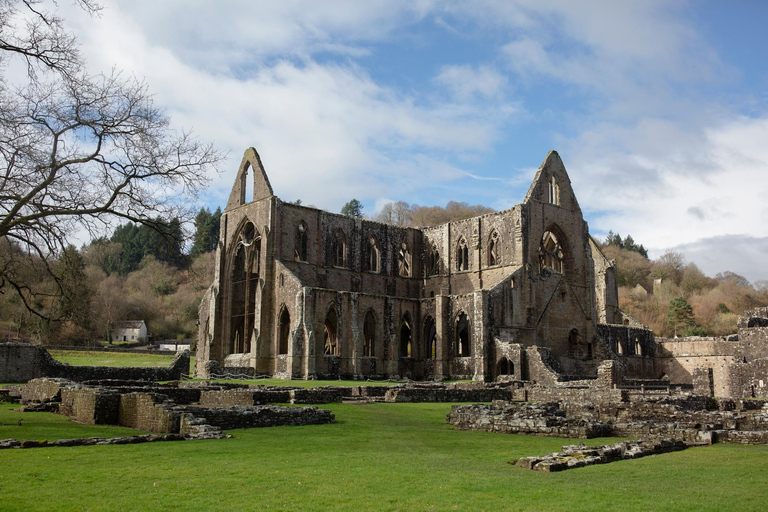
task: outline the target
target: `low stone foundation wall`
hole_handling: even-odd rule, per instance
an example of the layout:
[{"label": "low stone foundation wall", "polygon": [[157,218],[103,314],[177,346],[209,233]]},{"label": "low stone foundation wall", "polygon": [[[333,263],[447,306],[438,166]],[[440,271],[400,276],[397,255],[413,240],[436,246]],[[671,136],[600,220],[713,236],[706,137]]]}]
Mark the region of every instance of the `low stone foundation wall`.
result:
[{"label": "low stone foundation wall", "polygon": [[164,402],[165,397],[151,393],[142,393],[134,392],[126,394],[119,395],[119,416],[118,425],[159,433],[165,432],[176,433],[180,432],[180,416],[178,412],[171,410],[174,404],[170,402]]},{"label": "low stone foundation wall", "polygon": [[[165,385],[147,385],[142,388],[135,383],[128,382],[113,387],[91,386],[64,380],[43,378],[30,381],[22,391],[27,410],[48,410],[69,416],[82,423],[119,425],[159,433],[175,433],[201,435],[214,434],[224,428],[245,428],[281,425],[304,425],[330,423],[334,421],[334,416],[328,411],[310,407],[285,407],[256,405],[256,398],[268,393],[287,402],[295,391],[300,391],[298,399],[308,396],[330,400],[339,401],[341,393],[330,393],[328,389],[319,388],[316,393],[305,394],[306,390],[268,390],[233,387],[226,389],[205,389],[200,386],[180,386],[176,383]],[[202,403],[191,405],[190,400],[195,396],[200,397]],[[176,394],[184,403],[180,404],[170,398]],[[232,402],[237,402],[235,406],[225,407],[215,406],[224,403],[232,406]],[[351,390],[342,391],[351,395]]]},{"label": "low stone foundation wall", "polygon": [[556,401],[542,404],[496,403],[489,405],[478,404],[453,406],[445,420],[459,430],[480,430],[501,433],[518,433],[556,437],[577,438],[587,438],[601,437],[610,435],[610,428],[606,424],[593,420],[577,418],[566,418],[565,412]]},{"label": "low stone foundation wall", "polygon": [[575,388],[556,388],[536,386],[524,388],[525,394],[521,399],[527,401],[544,402],[561,400],[565,401],[586,402],[584,401],[599,402],[621,402],[628,401],[629,398],[627,390],[615,389]]},{"label": "low stone foundation wall", "polygon": [[60,394],[61,398],[58,413],[75,418],[77,422],[88,424],[118,424],[119,413],[120,395],[109,391],[98,389],[74,387],[63,387]]},{"label": "low stone foundation wall", "polygon": [[563,446],[561,452],[538,457],[523,457],[512,464],[516,466],[542,472],[555,472],[598,464],[603,464],[621,460],[634,459],[657,454],[679,451],[688,448],[689,444],[676,439],[662,439],[658,440],[625,441],[610,445],[594,446],[575,445]]},{"label": "low stone foundation wall", "polygon": [[495,400],[513,400],[513,389],[503,384],[460,383],[446,385],[436,384],[416,384],[393,387],[386,391],[384,398],[386,402],[489,402]]},{"label": "low stone foundation wall", "polygon": [[214,425],[222,429],[232,429],[281,426],[288,425],[294,426],[305,425],[327,424],[335,421],[334,415],[329,411],[312,407],[285,407],[265,405],[261,406],[205,407],[198,407],[190,406],[180,410],[189,413],[197,417],[202,418],[209,424]]},{"label": "low stone foundation wall", "polygon": [[763,406],[760,410],[750,409],[733,410],[733,401],[721,404],[709,397],[668,397],[648,399],[644,401],[599,403],[562,401],[537,404],[495,402],[491,405],[458,405],[453,407],[445,420],[457,429],[584,438],[608,436],[652,438],[671,438],[693,443],[730,442],[753,442],[761,444],[768,442],[768,406]]}]

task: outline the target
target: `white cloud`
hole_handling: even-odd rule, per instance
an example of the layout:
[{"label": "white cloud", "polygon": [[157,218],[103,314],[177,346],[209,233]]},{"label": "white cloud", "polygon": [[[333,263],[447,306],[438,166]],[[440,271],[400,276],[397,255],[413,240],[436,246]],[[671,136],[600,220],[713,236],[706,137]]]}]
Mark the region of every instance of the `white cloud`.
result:
[{"label": "white cloud", "polygon": [[[597,142],[587,145],[576,139],[569,151],[575,158],[566,163],[582,205],[606,212],[593,221],[593,228],[604,232],[609,229],[633,236],[637,240],[652,249],[652,254],[657,256],[668,248],[677,248],[703,268],[718,271],[729,269],[742,273],[754,260],[743,244],[731,248],[725,243],[705,242],[717,234],[721,242],[731,236],[742,239],[746,237],[763,238],[768,236],[768,209],[764,202],[768,189],[768,148],[757,141],[768,139],[768,119],[750,119],[739,117],[690,138],[672,134],[665,145],[663,135],[651,137],[640,129],[618,136],[623,140],[637,139],[629,150],[608,148],[601,153]],[[748,273],[754,278],[768,279],[768,271],[761,266]],[[704,264],[703,251],[690,249],[701,246],[712,248]],[[743,265],[736,264],[737,254],[742,258]]]},{"label": "white cloud", "polygon": [[[109,5],[101,20],[89,20],[77,11],[64,14],[75,21],[90,62],[101,70],[116,66],[144,77],[178,126],[194,127],[198,134],[232,151],[223,176],[212,187],[213,204],[225,202],[242,150],[253,145],[260,152],[276,192],[287,200],[299,199],[335,211],[352,196],[379,206],[382,196],[423,203],[413,192],[425,187],[457,197],[447,184],[454,180],[472,194],[470,175],[490,175],[474,165],[494,152],[506,125],[524,113],[539,131],[549,131],[571,175],[579,199],[595,231],[617,230],[658,251],[724,236],[768,237],[768,209],[761,207],[768,183],[767,116],[759,112],[751,119],[739,115],[738,105],[725,104],[705,90],[732,81],[732,71],[693,27],[686,2],[651,0],[619,2],[523,1],[493,0],[468,3],[427,1],[231,2],[120,0]],[[499,53],[460,62],[439,61],[431,84],[408,83],[409,90],[376,82],[366,68],[384,49],[379,43],[426,36],[408,30],[427,20],[453,38],[493,40]],[[498,171],[510,185],[528,185],[531,162],[512,162],[519,170],[517,176]],[[537,95],[541,84],[561,95],[556,106]],[[517,92],[514,102],[507,99],[511,87]],[[578,95],[571,105],[562,99]]]},{"label": "white cloud", "polygon": [[507,78],[490,66],[484,65],[477,66],[465,65],[448,65],[443,67],[434,80],[445,86],[458,98],[464,100],[468,99],[475,95],[490,97],[496,97],[501,95],[507,83]]},{"label": "white cloud", "polygon": [[[296,199],[335,211],[352,197],[373,200],[384,193],[403,196],[428,184],[460,178],[465,172],[448,163],[448,158],[489,150],[498,136],[497,128],[515,109],[501,105],[486,106],[458,102],[421,104],[414,98],[376,83],[363,69],[351,63],[319,63],[307,58],[300,61],[278,59],[262,64],[243,77],[223,74],[185,62],[172,47],[161,46],[137,19],[136,11],[130,16],[113,6],[97,22],[81,23],[81,40],[91,65],[102,70],[115,65],[147,78],[150,88],[178,126],[193,127],[198,134],[231,151],[222,176],[214,182],[211,195],[223,204],[227,196],[243,149],[253,145],[259,151],[276,193],[287,200]],[[211,23],[222,20],[212,13]]]},{"label": "white cloud", "polygon": [[340,53],[346,55],[360,55],[369,51],[360,45],[380,41],[401,25],[418,21],[431,6],[431,1],[410,2],[394,0],[373,0],[362,2],[351,0],[304,1],[288,0],[225,0],[214,2],[206,0],[119,0],[107,6],[106,17],[113,11],[119,11],[122,19],[141,26],[150,46],[167,48],[180,62],[216,73],[247,73],[248,68],[275,56],[282,58],[289,56],[308,57],[317,52]]}]

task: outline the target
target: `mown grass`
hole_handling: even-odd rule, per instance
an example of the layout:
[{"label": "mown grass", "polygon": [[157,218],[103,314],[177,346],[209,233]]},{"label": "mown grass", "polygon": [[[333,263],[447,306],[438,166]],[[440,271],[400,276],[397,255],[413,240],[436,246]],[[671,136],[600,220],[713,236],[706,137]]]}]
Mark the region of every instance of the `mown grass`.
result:
[{"label": "mown grass", "polygon": [[90,351],[62,350],[49,350],[50,355],[60,362],[75,366],[148,367],[157,367],[168,366],[172,361],[175,354],[153,354],[118,352]]},{"label": "mown grass", "polygon": [[331,425],[240,430],[231,432],[236,439],[135,445],[11,450],[0,451],[0,492],[3,510],[420,510],[763,510],[768,499],[768,447],[720,445],[553,474],[540,474],[508,465],[508,460],[555,451],[570,440],[456,431],[444,422],[450,404],[375,404],[360,405],[342,404],[323,405],[335,412],[338,422]]},{"label": "mown grass", "polygon": [[20,405],[7,402],[0,402],[0,439],[35,440],[42,440],[55,441],[59,439],[94,437],[114,437],[136,435],[144,432],[128,428],[100,425],[85,425],[75,423],[65,416],[49,413],[16,412]]},{"label": "mown grass", "polygon": [[[176,354],[155,354],[120,352],[92,351],[60,350],[51,349],[49,352],[53,358],[61,362],[74,366],[100,366],[123,367],[162,367],[170,365]],[[195,359],[194,354],[190,359],[190,374],[194,373]]]}]

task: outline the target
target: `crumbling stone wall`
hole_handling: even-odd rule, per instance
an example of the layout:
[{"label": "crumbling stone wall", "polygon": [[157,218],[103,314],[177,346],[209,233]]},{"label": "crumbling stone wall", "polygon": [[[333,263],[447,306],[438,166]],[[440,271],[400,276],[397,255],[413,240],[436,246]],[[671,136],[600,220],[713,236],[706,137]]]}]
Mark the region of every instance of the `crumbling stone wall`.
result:
[{"label": "crumbling stone wall", "polygon": [[657,338],[657,373],[673,384],[693,384],[693,370],[698,367],[711,368],[713,373],[714,390],[716,396],[730,396],[729,373],[729,366],[740,359],[738,342],[729,340],[725,338],[707,338],[693,337],[675,339]]},{"label": "crumbling stone wall", "polygon": [[152,393],[143,393],[135,392],[121,395],[119,399],[119,425],[158,433],[163,432],[179,432],[180,426],[180,417],[178,412],[170,410],[171,404],[163,404],[166,397]]},{"label": "crumbling stone wall", "polygon": [[90,388],[64,387],[61,390],[61,403],[59,407],[59,413],[75,418],[79,422],[89,424],[118,424],[118,410],[120,399],[120,395],[106,390]]},{"label": "crumbling stone wall", "polygon": [[284,407],[264,405],[253,407],[234,406],[230,407],[188,407],[179,410],[190,413],[197,417],[202,418],[208,423],[223,429],[231,429],[282,426],[293,426],[326,424],[335,422],[335,417],[330,411],[313,407]]},{"label": "crumbling stone wall", "polygon": [[178,380],[189,373],[190,358],[189,351],[178,352],[169,366],[164,368],[80,366],[70,366],[59,362],[52,358],[44,347],[33,345],[13,343],[0,343],[0,382],[24,382],[41,377],[56,377],[78,382],[107,379],[156,381],[163,380]]},{"label": "crumbling stone wall", "polygon": [[652,331],[645,327],[636,327],[621,325],[598,324],[596,328],[598,337],[602,339],[610,348],[613,357],[620,361],[624,369],[625,378],[634,379],[653,379],[658,377],[658,371],[656,367],[656,355],[657,351],[655,339]]},{"label": "crumbling stone wall", "polygon": [[45,348],[36,345],[0,342],[0,382],[26,382],[33,379],[45,376],[50,376],[51,370],[57,363],[50,355]]},{"label": "crumbling stone wall", "polygon": [[509,400],[513,398],[512,390],[507,386],[473,385],[466,385],[469,383],[457,383],[450,385],[436,385],[422,384],[391,388],[385,393],[385,402],[464,402],[471,401],[486,402],[494,400]]},{"label": "crumbling stone wall", "polygon": [[733,410],[733,402],[728,400],[719,402],[708,397],[669,397],[621,402],[572,402],[565,400],[533,404],[495,402],[490,405],[455,405],[445,420],[459,429],[509,433],[524,433],[540,435],[588,438],[598,436],[657,438],[665,437],[693,443],[722,441],[768,443],[768,408],[763,404],[760,410],[749,409]]},{"label": "crumbling stone wall", "polygon": [[741,397],[768,398],[768,357],[747,362],[736,361],[727,367],[727,377],[728,387],[726,392],[721,396]]}]

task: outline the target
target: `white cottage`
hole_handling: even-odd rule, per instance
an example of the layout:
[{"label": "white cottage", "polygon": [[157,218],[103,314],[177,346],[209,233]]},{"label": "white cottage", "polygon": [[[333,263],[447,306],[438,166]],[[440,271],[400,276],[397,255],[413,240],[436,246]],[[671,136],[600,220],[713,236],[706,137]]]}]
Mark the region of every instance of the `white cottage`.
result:
[{"label": "white cottage", "polygon": [[146,323],[142,320],[129,320],[116,323],[115,327],[113,328],[112,335],[113,340],[118,341],[145,341],[147,338],[147,328]]}]

